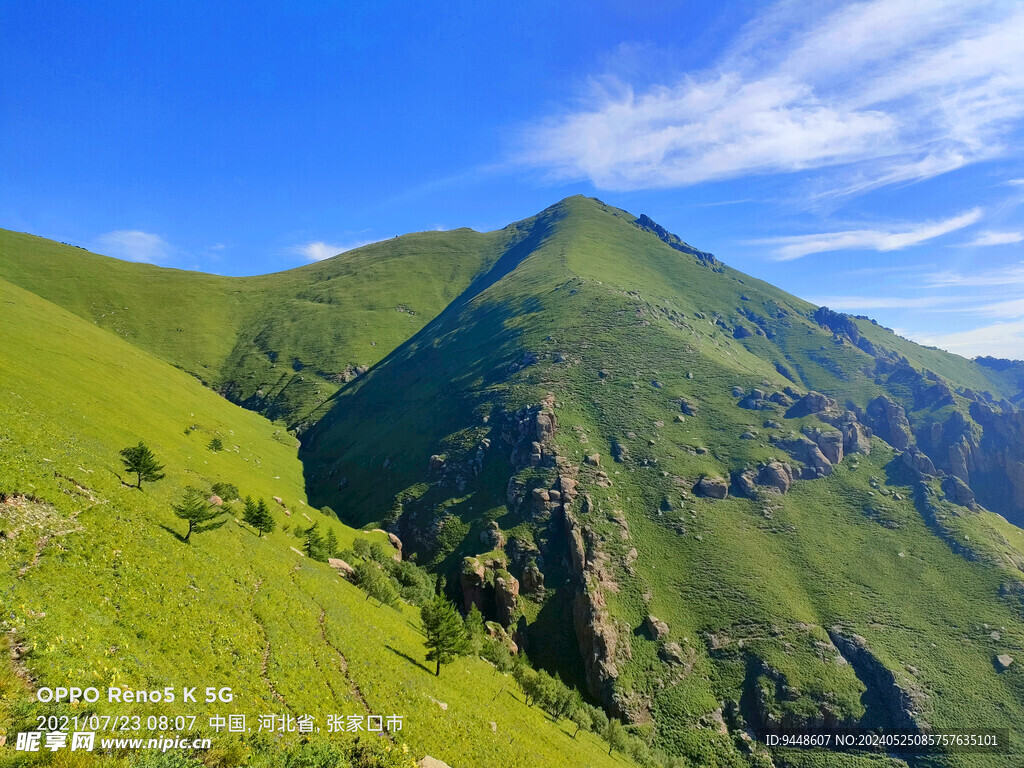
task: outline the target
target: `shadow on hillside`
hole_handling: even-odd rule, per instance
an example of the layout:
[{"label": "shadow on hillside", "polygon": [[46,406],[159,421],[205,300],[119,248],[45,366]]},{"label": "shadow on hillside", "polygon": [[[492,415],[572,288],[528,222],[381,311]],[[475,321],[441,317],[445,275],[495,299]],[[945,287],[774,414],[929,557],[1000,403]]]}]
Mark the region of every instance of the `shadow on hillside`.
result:
[{"label": "shadow on hillside", "polygon": [[183,536],[173,529],[163,524],[159,524],[159,527],[163,529],[169,533],[182,544],[188,544],[191,542],[187,542]]},{"label": "shadow on hillside", "polygon": [[435,673],[418,660],[401,651],[389,645],[384,645],[387,649],[396,655],[406,660],[410,663],[422,669],[432,675]]}]

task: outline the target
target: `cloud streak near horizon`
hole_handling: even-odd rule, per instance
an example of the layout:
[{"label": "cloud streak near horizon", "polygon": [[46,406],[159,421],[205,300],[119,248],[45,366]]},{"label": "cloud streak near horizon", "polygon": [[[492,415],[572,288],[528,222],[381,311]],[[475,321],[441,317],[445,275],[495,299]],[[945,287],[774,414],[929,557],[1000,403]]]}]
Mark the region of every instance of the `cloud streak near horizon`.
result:
[{"label": "cloud streak near horizon", "polygon": [[779,261],[788,261],[819,253],[846,250],[870,250],[882,252],[899,250],[926,242],[972,225],[981,219],[983,212],[980,208],[975,208],[960,215],[936,222],[927,222],[892,230],[866,229],[765,238],[752,242],[774,246],[774,258]]}]

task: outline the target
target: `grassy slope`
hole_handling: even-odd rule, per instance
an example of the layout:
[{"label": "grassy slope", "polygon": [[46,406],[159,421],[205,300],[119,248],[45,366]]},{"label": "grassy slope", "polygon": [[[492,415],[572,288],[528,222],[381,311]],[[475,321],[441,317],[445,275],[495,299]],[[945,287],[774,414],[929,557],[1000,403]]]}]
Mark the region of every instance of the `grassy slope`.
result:
[{"label": "grassy slope", "polygon": [[[594,736],[582,734],[578,740],[518,700],[510,681],[482,662],[463,659],[436,678],[420,664],[423,648],[414,610],[378,608],[326,566],[306,560],[289,549],[299,541],[282,529],[261,540],[236,521],[182,545],[172,533],[182,527],[167,508],[182,486],[228,479],[245,494],[282,497],[293,513],[290,520],[274,505],[278,523],[306,524],[303,514],[334,527],[344,546],[356,534],[304,505],[303,480],[294,440],[264,419],[226,402],[183,373],[67,312],[0,280],[4,336],[0,364],[0,491],[33,495],[42,501],[21,506],[0,505],[0,524],[10,538],[0,542],[2,625],[23,648],[19,663],[36,685],[231,686],[236,696],[230,712],[311,714],[364,713],[357,689],[373,713],[405,715],[404,736],[415,754],[431,753],[459,766],[612,765]],[[0,734],[10,735],[34,722],[33,713],[54,714],[54,707],[33,706],[6,653],[0,660]],[[167,478],[138,491],[121,484],[116,450],[144,438],[167,466]],[[197,714],[201,726],[212,709],[200,704],[125,708],[143,714]],[[230,764],[243,758],[249,747],[224,737],[214,740],[219,754]],[[8,747],[0,749],[0,764],[22,765],[24,760]],[[228,450],[215,454],[204,447],[212,435],[221,436]],[[431,699],[449,704],[443,712]]]},{"label": "grassy slope", "polygon": [[[864,714],[864,683],[822,651],[826,629],[837,622],[866,637],[872,649],[906,687],[925,690],[924,719],[938,728],[997,723],[1016,729],[1024,719],[1020,671],[995,674],[993,653],[1018,650],[1024,637],[1020,613],[997,597],[1005,572],[990,564],[969,564],[933,535],[909,501],[875,498],[870,477],[886,479],[888,455],[883,447],[827,480],[799,483],[793,493],[765,506],[739,499],[715,504],[684,494],[702,473],[719,475],[784,454],[767,440],[766,417],[786,422],[778,434],[819,422],[739,409],[731,387],[779,389],[788,383],[775,367],[782,364],[800,383],[862,406],[885,390],[867,373],[871,359],[806,318],[811,305],[725,267],[720,276],[633,227],[630,215],[583,198],[571,198],[526,222],[532,250],[490,285],[450,308],[356,385],[344,389],[312,435],[306,452],[311,492],[361,523],[388,515],[398,497],[426,523],[439,518],[445,525],[432,561],[449,568],[480,549],[477,533],[490,518],[512,533],[544,538],[547,534],[504,507],[504,489],[511,470],[501,449],[488,453],[483,473],[460,493],[431,486],[426,459],[436,452],[458,461],[485,434],[500,446],[500,416],[553,391],[558,403],[558,446],[575,462],[595,449],[607,460],[613,439],[629,447],[631,460],[608,468],[616,486],[599,490],[584,466],[580,475],[598,510],[588,522],[603,538],[621,588],[608,599],[633,644],[633,657],[622,665],[621,689],[651,699],[664,744],[686,751],[694,748],[681,724],[693,725],[725,699],[739,699],[751,658],[780,671],[798,696],[779,711],[808,712],[823,706],[853,718]],[[640,637],[639,624],[649,610],[670,623],[673,639],[694,650],[698,670],[679,684],[662,689],[654,644]],[[928,350],[911,359],[952,377],[967,369],[969,386],[1000,391],[985,369],[956,357]],[[698,403],[700,416],[675,423],[679,395]],[[632,538],[623,542],[607,513],[624,510]],[[564,617],[544,625],[547,639],[571,631]],[[736,325],[753,331],[759,323],[773,335],[733,338]],[[623,559],[632,546],[640,552],[635,575],[627,575]],[[1003,627],[1002,641],[994,644],[983,625]],[[730,639],[721,649],[709,648],[712,632]],[[998,518],[985,512],[980,528],[998,525]],[[906,346],[888,334],[881,342],[901,350]],[[526,352],[539,361],[516,370]],[[688,529],[684,537],[672,532],[678,521]],[[536,652],[544,663],[568,663]],[[754,440],[737,439],[747,429],[757,433]],[[962,759],[955,764],[1007,764]],[[547,611],[527,606],[531,619]]]},{"label": "grassy slope", "polygon": [[375,244],[321,262],[285,272],[256,277],[229,278],[120,261],[30,235],[0,230],[0,278],[25,288],[118,335],[254,409],[295,423],[338,388],[338,375],[357,366],[371,366],[445,307],[499,251],[506,233],[482,234],[463,229],[446,232],[419,233]]}]

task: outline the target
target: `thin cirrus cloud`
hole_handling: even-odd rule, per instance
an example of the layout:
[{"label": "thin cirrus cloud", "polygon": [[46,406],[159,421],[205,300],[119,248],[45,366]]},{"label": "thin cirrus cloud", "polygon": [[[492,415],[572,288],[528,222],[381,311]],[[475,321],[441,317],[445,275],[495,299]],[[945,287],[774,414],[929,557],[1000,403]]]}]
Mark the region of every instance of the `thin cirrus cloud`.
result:
[{"label": "thin cirrus cloud", "polygon": [[974,240],[964,244],[969,247],[977,247],[994,246],[1019,243],[1024,241],[1024,233],[1018,232],[998,232],[988,231],[980,233]]},{"label": "thin cirrus cloud", "polygon": [[836,191],[857,192],[886,184],[918,180],[1016,151],[1012,135],[1024,112],[1024,6],[994,0],[969,3],[943,0],[872,0],[848,5],[811,21],[801,4],[782,2],[749,23],[735,46],[713,66],[652,85],[636,86],[611,74],[595,79],[577,107],[523,128],[517,160],[558,180],[588,179],[599,188],[626,190],[680,187],[707,181],[761,174],[842,168],[843,177],[835,180]]},{"label": "thin cirrus cloud", "polygon": [[794,260],[813,254],[844,250],[872,250],[882,252],[899,250],[926,242],[974,224],[982,217],[983,213],[979,207],[942,221],[921,223],[914,226],[888,230],[876,229],[861,229],[760,239],[752,242],[773,246],[773,259],[780,261]]},{"label": "thin cirrus cloud", "polygon": [[978,271],[968,274],[954,270],[946,270],[934,273],[925,277],[924,281],[927,286],[936,288],[987,287],[1001,287],[1024,286],[1024,262],[1002,267]]},{"label": "thin cirrus cloud", "polygon": [[139,230],[116,230],[103,234],[97,238],[98,250],[104,254],[125,260],[160,265],[166,264],[172,255],[173,248],[165,239],[158,235]]}]

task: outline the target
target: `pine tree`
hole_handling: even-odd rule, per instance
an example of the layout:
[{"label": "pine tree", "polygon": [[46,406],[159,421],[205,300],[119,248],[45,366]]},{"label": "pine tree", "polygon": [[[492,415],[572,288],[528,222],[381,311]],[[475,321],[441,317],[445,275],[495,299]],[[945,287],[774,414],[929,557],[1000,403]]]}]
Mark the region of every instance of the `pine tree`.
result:
[{"label": "pine tree", "polygon": [[265,533],[273,531],[276,526],[275,522],[266,503],[262,498],[256,501],[247,496],[245,502],[243,517],[244,521],[251,526],[256,529],[260,538]]},{"label": "pine tree", "polygon": [[120,452],[126,471],[137,474],[137,488],[141,489],[142,481],[154,482],[166,476],[160,471],[165,467],[158,463],[154,454],[141,440],[137,445],[124,448]]},{"label": "pine tree", "polygon": [[439,595],[421,608],[421,617],[426,638],[425,644],[428,650],[426,658],[437,662],[435,675],[439,675],[441,666],[452,661],[469,650],[469,643],[465,626],[454,605],[444,596]]},{"label": "pine tree", "polygon": [[324,541],[322,536],[319,531],[318,523],[314,523],[304,534],[303,552],[312,559],[323,561],[327,559],[324,555]]},{"label": "pine tree", "polygon": [[336,557],[339,549],[339,543],[333,528],[329,527],[326,535],[324,539],[324,550],[328,558]]},{"label": "pine tree", "polygon": [[465,619],[465,626],[471,651],[475,654],[479,654],[481,650],[486,631],[482,614],[476,604],[474,603]]},{"label": "pine tree", "polygon": [[183,498],[180,504],[172,505],[172,509],[177,517],[188,522],[189,527],[183,541],[187,543],[193,532],[198,533],[219,528],[227,522],[226,518],[220,519],[225,511],[209,503],[204,493],[195,487],[187,487],[183,493]]}]

